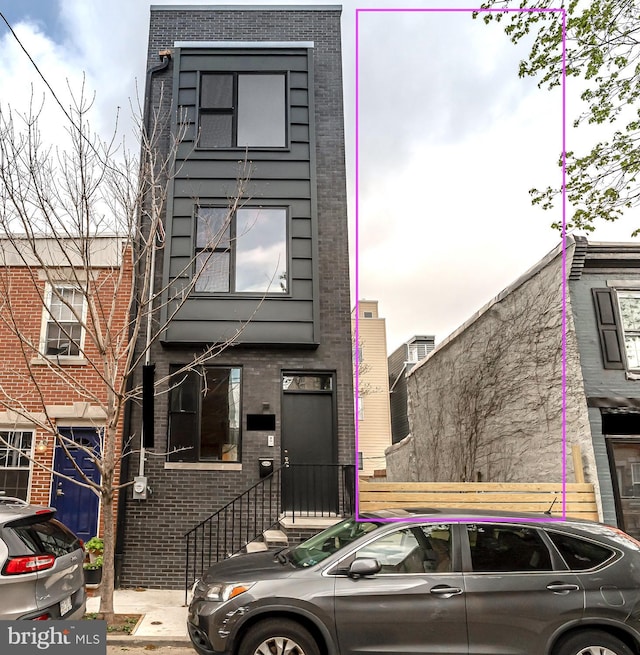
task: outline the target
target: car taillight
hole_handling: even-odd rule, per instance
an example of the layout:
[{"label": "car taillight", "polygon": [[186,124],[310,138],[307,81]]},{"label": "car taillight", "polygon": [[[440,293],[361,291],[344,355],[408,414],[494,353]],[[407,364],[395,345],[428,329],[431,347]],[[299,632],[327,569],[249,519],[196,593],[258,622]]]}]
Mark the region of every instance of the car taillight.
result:
[{"label": "car taillight", "polygon": [[55,562],[55,556],[48,554],[44,555],[23,556],[10,559],[5,565],[4,570],[4,575],[14,575],[46,570],[52,568]]},{"label": "car taillight", "polygon": [[637,547],[640,548],[640,541],[636,539],[627,533],[617,527],[606,525],[606,528],[620,537],[632,543]]},{"label": "car taillight", "polygon": [[33,618],[32,620],[50,620],[51,616],[47,613],[46,613],[39,616]]}]

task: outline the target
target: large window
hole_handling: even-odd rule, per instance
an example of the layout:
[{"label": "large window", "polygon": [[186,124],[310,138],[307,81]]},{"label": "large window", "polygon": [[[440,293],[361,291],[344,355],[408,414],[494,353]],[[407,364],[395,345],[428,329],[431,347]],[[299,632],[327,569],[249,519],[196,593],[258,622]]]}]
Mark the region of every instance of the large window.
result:
[{"label": "large window", "polygon": [[195,288],[196,292],[227,292],[284,293],[288,292],[287,265],[287,212],[285,208],[245,207],[237,210],[233,216],[226,207],[198,207],[196,218],[196,278]]},{"label": "large window", "polygon": [[467,526],[471,550],[471,557],[474,572],[491,572],[548,571],[552,570],[551,559],[549,551],[537,530],[519,526],[483,524]]},{"label": "large window", "polygon": [[452,571],[451,530],[448,524],[439,525],[419,526],[403,529],[384,535],[375,541],[362,547],[356,554],[356,558],[374,558],[381,564],[381,574],[394,574],[405,573],[409,574],[440,573]]},{"label": "large window", "polygon": [[286,131],[286,78],[284,74],[212,73],[203,73],[200,78],[200,98],[199,103],[200,131],[198,145],[202,148],[257,147],[285,147],[287,138]]},{"label": "large window", "polygon": [[169,404],[170,408],[169,427],[169,460],[186,462],[207,461],[240,462],[241,426],[241,369],[236,367],[205,367],[197,371],[175,372],[172,377]]},{"label": "large window", "polygon": [[22,453],[31,453],[33,433],[29,431],[13,431],[1,430],[0,435],[0,488],[8,496],[18,497],[27,500],[30,468],[29,459]]},{"label": "large window", "polygon": [[45,311],[45,320],[42,353],[47,356],[80,356],[82,347],[82,322],[84,315],[84,295],[81,289],[71,285],[62,285],[48,288],[46,297],[47,307]]},{"label": "large window", "polygon": [[617,293],[618,297],[622,327],[624,335],[624,343],[627,360],[628,369],[640,369],[640,291],[623,291],[619,290]]}]

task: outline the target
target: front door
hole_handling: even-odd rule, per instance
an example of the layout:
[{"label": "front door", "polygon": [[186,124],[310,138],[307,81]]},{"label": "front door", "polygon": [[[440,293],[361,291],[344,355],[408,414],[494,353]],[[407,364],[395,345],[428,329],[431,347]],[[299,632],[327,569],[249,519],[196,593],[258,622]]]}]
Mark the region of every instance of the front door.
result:
[{"label": "front door", "polygon": [[618,523],[622,529],[637,539],[640,539],[640,438],[618,437],[610,437],[606,439],[613,476]]},{"label": "front door", "polygon": [[72,459],[71,461],[60,444],[56,444],[54,456],[54,471],[67,477],[54,476],[52,484],[51,505],[57,509],[56,517],[74,532],[77,536],[86,541],[97,534],[99,502],[98,496],[89,488],[77,484],[74,480],[85,482],[82,476],[78,471],[75,465],[90,479],[99,484],[100,478],[98,470],[86,450],[80,447],[97,448],[99,436],[95,428],[79,428],[60,428],[58,432],[76,442],[67,446]]},{"label": "front door", "polygon": [[321,513],[338,513],[338,478],[340,471],[336,461],[337,443],[333,388],[334,379],[332,374],[285,373],[283,378],[282,425],[282,444],[283,462],[291,465],[283,470],[282,485],[283,510],[314,514]]}]

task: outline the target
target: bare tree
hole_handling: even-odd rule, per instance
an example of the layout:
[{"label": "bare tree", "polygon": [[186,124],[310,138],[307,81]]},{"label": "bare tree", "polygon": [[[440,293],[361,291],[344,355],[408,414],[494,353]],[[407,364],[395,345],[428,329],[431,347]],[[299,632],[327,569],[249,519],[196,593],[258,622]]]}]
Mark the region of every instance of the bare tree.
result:
[{"label": "bare tree", "polygon": [[[166,116],[154,114],[146,127],[140,118],[136,123],[141,155],[138,161],[115,136],[105,141],[92,129],[88,121],[92,103],[83,91],[73,96],[66,117],[66,144],[55,147],[45,144],[41,131],[42,107],[23,115],[4,107],[0,112],[0,263],[0,332],[18,348],[21,365],[0,374],[0,408],[45,434],[72,459],[70,448],[82,448],[100,473],[96,483],[75,465],[79,484],[88,487],[100,498],[104,549],[100,612],[109,621],[113,616],[115,530],[118,494],[129,482],[119,480],[120,459],[134,452],[137,436],[122,434],[123,415],[128,402],[141,400],[142,390],[134,381],[134,373],[148,357],[149,349],[192,291],[203,267],[193,259],[186,265],[178,285],[160,288],[156,279],[156,257],[164,248],[163,222],[168,185],[174,174],[174,155],[181,138],[181,130],[171,134]],[[60,432],[50,406],[51,388],[74,402],[86,403],[99,436],[97,447],[79,444]],[[247,161],[241,162],[235,196],[230,199],[225,221],[212,225],[205,250],[212,254],[244,196],[249,175]],[[18,267],[39,304],[32,308],[32,321],[19,308],[25,295],[12,276]],[[191,370],[223,351],[228,342],[202,349],[182,370]],[[29,450],[20,454],[33,462],[33,467],[58,475],[49,464]],[[43,340],[39,323],[43,313],[49,327]],[[167,386],[168,379],[157,379],[154,384]],[[1,438],[7,448],[18,447]]]}]

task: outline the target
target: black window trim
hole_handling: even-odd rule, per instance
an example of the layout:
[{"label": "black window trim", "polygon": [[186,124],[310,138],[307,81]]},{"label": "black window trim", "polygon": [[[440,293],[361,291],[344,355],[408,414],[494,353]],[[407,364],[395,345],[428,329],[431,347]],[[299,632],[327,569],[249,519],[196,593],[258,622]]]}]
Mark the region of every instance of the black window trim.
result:
[{"label": "black window trim", "polygon": [[291,207],[281,202],[256,204],[244,203],[237,207],[236,211],[240,209],[280,209],[284,211],[287,285],[287,290],[283,292],[263,291],[235,291],[235,273],[237,269],[237,261],[236,257],[237,249],[234,245],[236,238],[236,214],[232,217],[229,223],[229,234],[230,244],[228,248],[198,248],[197,243],[198,215],[199,209],[224,209],[229,210],[229,204],[203,202],[194,204],[192,243],[193,247],[192,279],[197,275],[197,258],[200,252],[229,252],[229,291],[216,291],[196,290],[195,283],[191,294],[193,297],[250,298],[275,298],[279,299],[292,297],[292,287],[291,272],[292,268],[291,239]]},{"label": "black window trim", "polygon": [[[213,464],[233,467],[238,464],[242,464],[244,432],[242,428],[243,420],[244,366],[237,364],[219,364],[211,365],[205,364],[201,365],[194,370],[180,372],[186,364],[172,363],[168,366],[170,378],[169,383],[170,390],[167,406],[167,418],[168,422],[167,439],[168,451],[164,460],[168,463]],[[238,442],[238,459],[231,461],[221,459],[201,458],[200,453],[201,449],[202,381],[203,369],[223,369],[230,370],[236,368],[240,370],[240,392],[239,396],[240,414]],[[171,450],[173,446],[171,435],[172,419],[172,414],[194,414],[193,446],[183,452],[186,459],[173,459]],[[171,401],[172,381],[175,374],[185,378],[184,383],[190,377],[199,380],[196,396],[196,404],[194,412],[173,411]]]},{"label": "black window trim", "polygon": [[[262,152],[277,151],[282,152],[291,150],[291,141],[290,70],[257,70],[249,69],[247,70],[198,70],[197,75],[196,102],[196,120],[195,149],[202,151],[251,151]],[[201,122],[200,118],[202,114],[209,114],[232,115],[232,143],[237,144],[238,81],[239,75],[282,75],[284,79],[284,103],[285,109],[284,126],[285,130],[283,146],[203,146],[200,142]],[[219,109],[201,108],[202,78],[207,75],[233,75],[233,96],[231,108]]]}]

